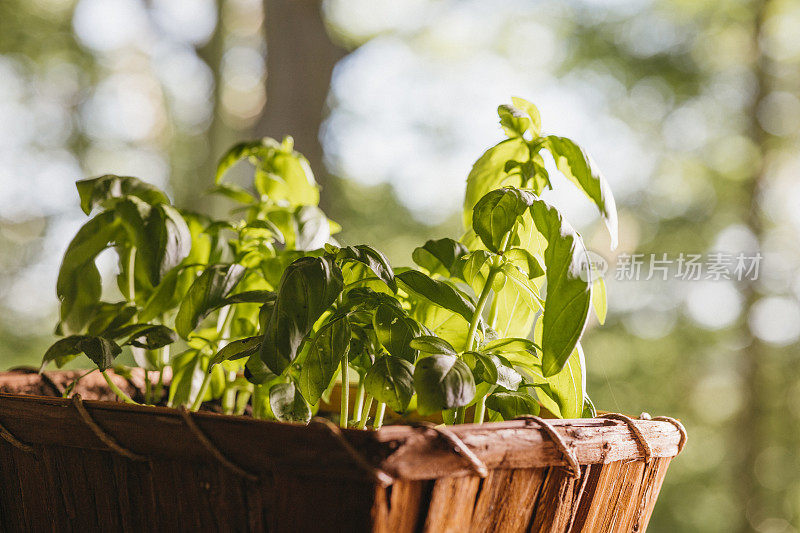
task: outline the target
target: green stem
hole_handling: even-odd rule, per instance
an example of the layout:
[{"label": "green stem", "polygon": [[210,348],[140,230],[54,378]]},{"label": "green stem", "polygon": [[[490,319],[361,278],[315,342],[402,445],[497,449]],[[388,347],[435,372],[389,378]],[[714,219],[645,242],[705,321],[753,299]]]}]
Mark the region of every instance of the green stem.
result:
[{"label": "green stem", "polygon": [[132,399],[123,391],[116,385],[105,370],[100,370],[103,376],[109,387],[117,396],[121,400],[126,403],[137,405],[142,405]]},{"label": "green stem", "polygon": [[252,394],[251,392],[246,390],[239,391],[236,401],[235,415],[244,415],[245,411]]},{"label": "green stem", "polygon": [[237,391],[231,384],[235,381],[237,373],[234,370],[227,373],[227,379],[228,385],[225,390],[222,401],[222,406],[224,414],[233,414],[235,407],[236,397]]},{"label": "green stem", "polygon": [[474,423],[478,424],[483,423],[485,415],[486,404],[486,400],[488,396],[495,388],[494,386],[490,388],[489,392],[481,397],[476,404],[474,416]]},{"label": "green stem", "polygon": [[135,258],[137,249],[134,245],[130,250],[129,262],[128,267],[128,299],[130,303],[135,303]]},{"label": "green stem", "polygon": [[340,426],[341,428],[346,428],[348,424],[349,410],[349,374],[348,370],[349,364],[348,355],[346,352],[341,363],[342,374],[341,395]]},{"label": "green stem", "polygon": [[377,406],[375,418],[373,426],[376,430],[381,428],[383,421],[386,407],[386,403],[380,402]]},{"label": "green stem", "polygon": [[152,397],[153,393],[152,384],[149,375],[149,371],[145,369],[145,375],[144,373],[145,381],[145,404],[152,404]]},{"label": "green stem", "polygon": [[354,407],[353,416],[353,421],[360,421],[365,397],[365,387],[364,383],[363,376],[360,375],[357,390],[357,394],[356,403]]},{"label": "green stem", "polygon": [[373,402],[373,397],[370,395],[366,395],[365,407],[362,413],[361,418],[358,424],[358,429],[365,429],[369,416]]},{"label": "green stem", "polygon": [[[491,268],[478,299],[474,313],[469,328],[466,349],[465,351],[470,351],[474,349],[476,332],[484,309],[492,288],[495,279],[501,269],[499,261],[496,261]],[[466,416],[466,406],[462,406],[457,409],[456,418],[456,424],[460,424],[464,423]],[[507,249],[513,230],[510,230],[503,238],[500,249],[501,254]]]},{"label": "green stem", "polygon": [[207,371],[205,375],[199,391],[192,404],[190,408],[191,411],[198,411],[202,404],[207,391],[210,385],[212,373]]}]

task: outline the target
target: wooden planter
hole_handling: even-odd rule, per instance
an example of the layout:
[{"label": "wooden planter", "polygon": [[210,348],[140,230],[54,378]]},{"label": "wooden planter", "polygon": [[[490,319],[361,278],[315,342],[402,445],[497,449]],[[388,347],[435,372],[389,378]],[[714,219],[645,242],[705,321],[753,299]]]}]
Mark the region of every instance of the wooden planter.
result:
[{"label": "wooden planter", "polygon": [[[686,440],[676,425],[667,421],[636,420],[632,427],[619,420],[554,420],[545,422],[530,420],[449,427],[443,431],[429,426],[387,426],[378,431],[341,430],[319,419],[305,427],[209,413],[193,414],[166,408],[0,393],[0,528],[4,531],[227,531],[348,532],[371,531],[394,533],[421,531],[645,531],[669,462]],[[571,471],[570,460],[580,463],[577,471]]]}]

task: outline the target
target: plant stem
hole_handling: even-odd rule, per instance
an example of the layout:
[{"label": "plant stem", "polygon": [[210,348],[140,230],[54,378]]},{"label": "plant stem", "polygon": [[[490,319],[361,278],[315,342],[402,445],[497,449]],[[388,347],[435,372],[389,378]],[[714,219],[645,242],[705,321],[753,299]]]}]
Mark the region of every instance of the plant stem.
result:
[{"label": "plant stem", "polygon": [[226,414],[233,414],[235,407],[236,397],[237,391],[231,384],[235,381],[237,373],[234,370],[227,373],[227,380],[228,384],[224,392],[222,402],[223,412]]},{"label": "plant stem", "polygon": [[153,391],[152,388],[152,384],[149,375],[149,371],[145,369],[144,377],[145,379],[145,404],[152,404],[152,395]]},{"label": "plant stem", "polygon": [[[498,260],[491,267],[485,283],[479,296],[469,329],[467,340],[466,351],[470,351],[474,349],[476,332],[484,309],[492,288],[494,281],[501,268]],[[462,406],[457,409],[455,423],[460,424],[464,423],[466,416],[466,406]],[[500,253],[503,253],[507,248],[510,241],[513,229],[503,237],[500,248]],[[496,309],[494,313],[496,316]]]},{"label": "plant stem", "polygon": [[340,423],[340,427],[346,428],[348,424],[349,410],[349,374],[348,369],[349,365],[348,354],[346,352],[342,359],[341,366],[342,371],[341,398]]},{"label": "plant stem", "polygon": [[373,401],[373,397],[371,395],[367,395],[366,398],[365,407],[362,413],[361,418],[358,424],[358,429],[365,429],[369,416]]},{"label": "plant stem", "polygon": [[207,371],[205,375],[202,383],[197,395],[194,400],[190,408],[191,411],[198,411],[202,404],[206,393],[210,385],[212,373]]},{"label": "plant stem", "polygon": [[363,380],[363,376],[359,375],[359,380],[357,390],[357,394],[356,403],[354,407],[353,414],[353,420],[358,422],[361,418],[361,415],[363,407],[365,396],[365,386]]},{"label": "plant stem", "polygon": [[377,431],[382,425],[385,412],[386,404],[381,402],[377,405],[375,418],[373,426]]},{"label": "plant stem", "polygon": [[130,253],[128,267],[128,301],[135,304],[135,258],[137,249],[134,245],[130,250]]},{"label": "plant stem", "polygon": [[236,408],[234,414],[239,415],[244,415],[245,411],[252,394],[251,392],[246,390],[239,391],[236,401]]},{"label": "plant stem", "polygon": [[109,387],[115,394],[119,399],[126,403],[137,405],[142,405],[132,399],[123,391],[116,385],[105,370],[101,370],[101,374],[102,374]]},{"label": "plant stem", "polygon": [[489,392],[481,397],[476,404],[474,418],[474,423],[478,424],[483,423],[485,415],[485,407],[487,396],[495,390],[495,386],[490,388]]}]

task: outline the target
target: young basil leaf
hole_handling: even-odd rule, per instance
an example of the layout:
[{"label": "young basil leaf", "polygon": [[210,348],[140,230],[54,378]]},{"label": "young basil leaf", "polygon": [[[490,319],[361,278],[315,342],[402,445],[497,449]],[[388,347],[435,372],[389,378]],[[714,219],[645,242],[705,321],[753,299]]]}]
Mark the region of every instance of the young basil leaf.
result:
[{"label": "young basil leaf", "polygon": [[594,418],[598,415],[595,407],[593,403],[588,396],[584,396],[584,408],[582,413],[581,418]]},{"label": "young basil leaf", "polygon": [[475,310],[474,304],[462,293],[452,286],[445,282],[433,279],[419,271],[413,270],[410,270],[400,273],[396,276],[407,288],[429,300],[437,305],[461,315],[469,323]]},{"label": "young basil leaf", "polygon": [[343,358],[348,352],[351,336],[351,329],[347,316],[340,316],[322,326],[310,343],[307,355],[300,371],[298,386],[302,394],[310,403],[316,404],[333,379]]},{"label": "young basil leaf", "polygon": [[512,263],[505,263],[502,267],[502,271],[511,282],[521,298],[528,307],[535,311],[539,311],[542,302],[537,288],[529,278]]},{"label": "young basil leaf", "polygon": [[187,338],[200,323],[205,316],[218,306],[235,287],[245,274],[245,268],[237,263],[230,265],[211,265],[193,282],[181,304],[175,319],[175,326],[178,333],[182,338]]},{"label": "young basil leaf", "polygon": [[229,168],[242,159],[252,157],[265,155],[269,152],[270,148],[265,145],[264,141],[260,140],[256,141],[244,142],[235,145],[228,150],[222,157],[219,162],[216,170],[215,183],[219,184],[223,176]]},{"label": "young basil leaf", "polygon": [[523,215],[534,201],[536,197],[528,191],[509,187],[505,187],[500,189],[492,190],[482,197],[474,207],[472,222],[472,227],[484,244],[490,251],[499,252],[504,238],[508,232],[512,230],[518,222],[519,217]]},{"label": "young basil leaf", "polygon": [[487,150],[474,164],[468,176],[463,212],[464,226],[468,228],[472,227],[473,208],[482,197],[490,191],[509,183],[515,178],[505,171],[505,163],[511,160],[521,160],[529,158],[529,149],[524,139],[516,138],[507,139]]},{"label": "young basil leaf", "polygon": [[456,353],[466,348],[469,323],[460,315],[449,310],[424,300],[418,303],[414,310],[414,317],[422,325],[430,330],[432,334],[446,341],[455,348]]},{"label": "young basil leaf", "polygon": [[465,255],[459,260],[460,266],[458,267],[461,273],[462,278],[473,290],[476,294],[480,293],[486,282],[494,259],[497,256],[485,250],[475,250]]},{"label": "young basil leaf", "polygon": [[531,340],[524,338],[515,338],[502,338],[494,340],[486,344],[481,348],[483,352],[500,353],[517,353],[526,352],[535,356],[539,347]]},{"label": "young basil leaf", "polygon": [[443,410],[467,405],[474,398],[476,390],[474,378],[471,370],[462,360],[454,356],[442,354],[435,354],[420,359],[417,363],[414,373],[414,387],[417,392],[418,402],[418,410],[421,415],[431,414]]},{"label": "young basil leaf", "polygon": [[121,347],[111,340],[103,337],[87,337],[79,343],[80,350],[88,356],[98,367],[101,371],[106,369],[113,365],[114,358],[122,352]]},{"label": "young basil leaf", "polygon": [[236,340],[229,343],[217,352],[210,360],[209,365],[209,369],[215,365],[219,364],[227,360],[236,360],[248,357],[258,353],[262,340],[262,336],[258,335]]},{"label": "young basil leaf", "polygon": [[259,180],[257,175],[256,182],[257,191],[275,201],[286,201],[294,205],[316,206],[319,202],[319,190],[307,159],[298,152],[293,150],[293,141],[290,137],[286,137],[281,145],[271,152],[269,156],[262,159],[257,166],[258,172],[267,176],[272,179]]},{"label": "young basil leaf", "polygon": [[541,266],[538,261],[531,253],[524,249],[520,248],[513,248],[504,252],[503,257],[526,274],[528,278],[532,280],[545,274],[544,270]]},{"label": "young basil leaf", "polygon": [[581,276],[582,264],[586,252],[582,239],[556,209],[538,199],[530,209],[536,226],[548,242],[544,255],[546,268],[547,290],[543,319],[542,342],[542,369],[545,376],[553,376],[561,370],[580,339],[586,325],[591,299],[591,282],[583,279],[587,276]]},{"label": "young basil leaf", "polygon": [[43,357],[42,364],[43,369],[49,362],[54,361],[59,368],[68,362],[74,359],[78,354],[82,353],[81,343],[90,337],[85,335],[73,335],[60,339],[48,348]]},{"label": "young basil leaf", "polygon": [[89,215],[94,208],[100,206],[108,207],[111,200],[132,196],[140,199],[149,205],[164,204],[170,204],[169,200],[165,193],[156,187],[133,177],[127,177],[112,175],[106,175],[95,178],[77,181],[76,185],[80,198],[81,208],[85,214]]},{"label": "young basil leaf", "polygon": [[512,283],[506,283],[503,288],[496,292],[494,296],[497,311],[495,328],[502,337],[525,337],[530,334],[537,311],[527,304],[516,284]]},{"label": "young basil leaf", "polygon": [[270,407],[274,415],[279,421],[290,422],[308,423],[311,417],[311,412],[308,404],[296,388],[294,383],[280,383],[272,386],[269,391],[269,401]]},{"label": "young basil leaf", "polygon": [[453,346],[445,340],[435,336],[423,335],[415,338],[410,343],[411,347],[419,351],[430,354],[436,354],[457,355],[457,353]]},{"label": "young basil leaf", "polygon": [[174,343],[178,338],[175,332],[168,327],[163,325],[141,324],[137,324],[114,331],[110,331],[109,335],[116,338],[129,337],[123,344],[149,350],[155,350],[167,345]]},{"label": "young basil leaf", "polygon": [[379,402],[385,403],[393,410],[399,413],[406,411],[414,393],[414,379],[413,375],[414,369],[413,365],[405,359],[389,354],[385,354],[379,358],[366,374],[364,381],[366,392],[371,395]]},{"label": "young basil leaf", "polygon": [[541,133],[541,121],[540,114],[537,107],[529,101],[519,97],[511,97],[512,103],[515,108],[527,114],[531,121],[530,125],[532,136],[535,140]]},{"label": "young basil leaf", "polygon": [[266,330],[260,353],[261,358],[270,370],[280,375],[295,359],[306,336],[320,317],[333,303],[342,291],[343,281],[341,270],[332,260],[322,257],[304,257],[289,265],[281,278],[274,310],[271,315]]},{"label": "young basil leaf", "polygon": [[67,248],[59,271],[57,283],[57,294],[61,304],[60,308],[61,330],[64,334],[75,334],[81,332],[92,318],[102,292],[101,279],[94,261],[97,256],[117,239],[120,227],[113,212],[103,212],[91,219],[80,229]]},{"label": "young basil leaf", "polygon": [[244,188],[234,184],[221,183],[211,188],[209,192],[211,194],[218,194],[226,197],[236,202],[248,205],[257,202],[257,199],[248,191]]},{"label": "young basil leaf", "polygon": [[527,392],[513,392],[499,391],[490,395],[486,401],[486,407],[497,412],[502,416],[504,420],[510,420],[525,415],[538,415],[540,411],[540,406],[536,399]]},{"label": "young basil leaf", "polygon": [[522,380],[522,376],[514,369],[509,361],[494,354],[478,352],[466,352],[470,357],[474,358],[475,362],[474,368],[475,376],[484,382],[502,387],[508,390],[517,390]]},{"label": "young basil leaf", "polygon": [[531,128],[531,122],[530,118],[525,116],[525,113],[514,106],[506,105],[500,105],[497,110],[500,118],[500,123],[506,133],[510,137],[522,137]]},{"label": "young basil leaf", "polygon": [[432,275],[437,274],[448,277],[454,277],[459,275],[459,269],[456,268],[457,261],[469,251],[465,245],[450,238],[443,238],[436,240],[428,240],[422,247],[418,247],[413,251],[412,256],[413,261],[421,267],[426,269]]},{"label": "young basil leaf", "polygon": [[98,336],[103,335],[109,337],[114,337],[106,333],[112,332],[126,325],[136,314],[137,310],[135,306],[128,305],[125,301],[114,303],[100,302],[95,308],[95,312],[91,322],[87,325],[86,330],[87,335],[94,336]]},{"label": "young basil leaf", "polygon": [[376,249],[366,245],[358,245],[344,247],[339,250],[336,255],[336,259],[341,262],[353,261],[361,263],[367,267],[395,293],[397,290],[397,286],[394,276],[393,270],[384,254]]},{"label": "young basil leaf", "polygon": [[572,141],[568,138],[551,135],[546,137],[544,145],[551,154],[559,171],[583,191],[596,205],[605,222],[611,237],[611,249],[616,248],[618,237],[618,227],[617,212],[614,198],[608,183],[601,173],[597,170],[591,157]]},{"label": "young basil leaf", "polygon": [[420,326],[402,311],[393,306],[382,304],[377,307],[373,321],[374,331],[379,342],[390,354],[413,363],[420,353],[415,349],[409,343],[422,332]]},{"label": "young basil leaf", "polygon": [[540,402],[549,411],[563,418],[578,418],[582,416],[584,407],[585,385],[585,375],[583,370],[585,364],[583,351],[579,343],[571,354],[561,371],[554,375],[545,378],[549,388],[541,388]]}]

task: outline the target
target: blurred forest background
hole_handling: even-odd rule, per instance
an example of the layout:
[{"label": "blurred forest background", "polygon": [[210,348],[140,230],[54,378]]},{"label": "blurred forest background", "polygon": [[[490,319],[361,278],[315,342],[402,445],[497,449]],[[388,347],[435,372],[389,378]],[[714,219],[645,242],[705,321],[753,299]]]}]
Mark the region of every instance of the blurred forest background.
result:
[{"label": "blurred forest background", "polygon": [[604,327],[592,327],[585,340],[591,397],[599,408],[636,414],[643,411],[680,417],[689,429],[690,443],[671,468],[650,531],[755,531],[773,533],[797,531],[800,523],[800,345],[800,4],[795,0],[499,1],[403,0],[1,0],[0,15],[0,368],[37,363],[52,337],[57,302],[54,288],[60,256],[82,220],[73,181],[105,173],[134,175],[169,189],[179,205],[218,212],[229,207],[197,194],[210,188],[215,161],[232,142],[257,136],[293,134],[323,185],[323,208],[344,227],[343,243],[368,242],[385,250],[396,264],[410,264],[410,250],[432,236],[460,236],[460,208],[467,170],[484,149],[501,138],[494,109],[516,94],[540,106],[545,130],[574,138],[592,154],[612,185],[620,211],[620,248],[609,253],[607,237],[585,200],[570,192],[553,197],[595,250],[614,266],[620,253],[762,253],[759,280],[616,281],[609,274],[609,318]]}]

